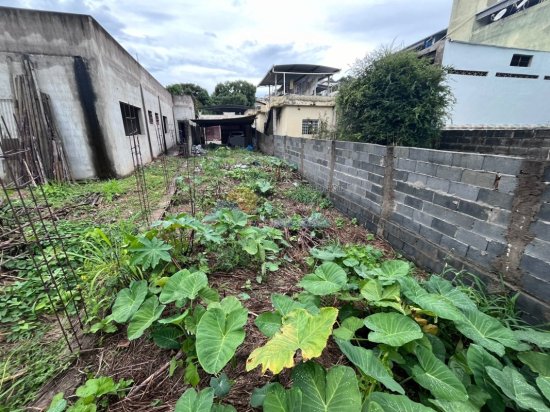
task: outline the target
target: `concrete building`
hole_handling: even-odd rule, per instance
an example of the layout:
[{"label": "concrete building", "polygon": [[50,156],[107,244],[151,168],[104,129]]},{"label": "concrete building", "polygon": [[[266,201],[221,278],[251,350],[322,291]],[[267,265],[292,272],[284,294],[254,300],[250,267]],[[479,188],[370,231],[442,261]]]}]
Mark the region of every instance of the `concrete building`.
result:
[{"label": "concrete building", "polygon": [[547,106],[550,99],[550,53],[523,49],[492,46],[447,40],[443,57],[443,65],[451,68],[448,80],[456,101],[452,108],[448,125],[464,127],[470,125],[477,126],[533,128],[550,126],[550,111]]},{"label": "concrete building", "polygon": [[447,127],[500,128],[527,128],[548,127],[550,123],[550,113],[546,107],[550,97],[550,1],[532,0],[454,0],[449,28],[436,33],[406,48],[417,52],[420,56],[430,58],[433,62],[450,68],[449,85],[456,100],[450,112]]},{"label": "concrete building", "polygon": [[447,36],[452,40],[498,46],[545,51],[550,51],[550,1],[540,0],[454,0]]},{"label": "concrete building", "polygon": [[333,87],[336,83],[331,78],[341,70],[335,68],[323,66],[302,64],[294,64],[290,65],[275,65],[268,72],[258,86],[263,87],[268,87],[268,95],[266,100],[258,103],[257,110],[256,129],[264,133],[280,136],[307,137],[318,137],[322,134],[329,133],[334,129],[336,120]]},{"label": "concrete building", "polygon": [[[195,116],[192,99],[177,98],[173,101],[171,94],[146,70],[91,16],[83,15],[0,7],[0,114],[6,118],[13,118],[13,103],[16,98],[13,86],[13,77],[22,74],[24,60],[29,61],[35,73],[38,89],[49,96],[54,117],[66,152],[73,177],[77,179],[106,178],[127,175],[133,171],[129,134],[138,132],[144,164],[176,144],[177,122]],[[11,125],[11,133],[17,137],[17,129]]]}]

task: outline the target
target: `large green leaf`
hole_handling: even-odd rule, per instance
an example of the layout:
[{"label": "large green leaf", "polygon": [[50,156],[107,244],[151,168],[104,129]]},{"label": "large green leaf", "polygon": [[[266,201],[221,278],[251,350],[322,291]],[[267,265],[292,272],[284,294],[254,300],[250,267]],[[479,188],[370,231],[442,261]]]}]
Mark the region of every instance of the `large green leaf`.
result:
[{"label": "large green leaf", "polygon": [[367,402],[363,408],[362,412],[377,412],[381,411],[388,412],[434,412],[433,409],[411,400],[406,396],[402,395],[395,395],[379,392],[373,392],[368,398]]},{"label": "large green leaf", "polygon": [[451,401],[430,399],[429,401],[435,406],[437,407],[439,411],[444,412],[479,412],[480,408],[475,406],[471,402],[467,401]]},{"label": "large green leaf", "polygon": [[433,313],[433,315],[446,319],[457,321],[462,320],[464,316],[461,311],[457,308],[452,300],[442,295],[429,293],[421,287],[415,279],[411,278],[405,278],[400,280],[400,282],[403,287],[403,292],[406,297],[422,309]]},{"label": "large green leaf", "polygon": [[247,360],[246,370],[249,371],[262,364],[262,373],[269,369],[275,374],[279,373],[285,368],[290,368],[294,366],[294,360],[295,352],[300,349],[303,359],[307,360],[320,356],[325,347],[338,313],[336,308],[321,308],[319,315],[311,315],[306,309],[296,309],[283,318],[282,328],[263,347],[257,348],[252,352]]},{"label": "large green leaf", "polygon": [[152,296],[145,301],[137,312],[132,317],[127,329],[128,339],[133,340],[142,336],[145,330],[151,326],[161,315],[166,305],[160,305],[157,296]]},{"label": "large green leaf", "polygon": [[207,275],[199,271],[193,273],[186,269],[179,271],[170,277],[162,289],[162,291],[159,298],[161,303],[165,304],[173,302],[181,302],[187,299],[195,300],[196,299],[200,291],[207,286],[208,282]]},{"label": "large green leaf", "polygon": [[378,313],[368,316],[364,321],[365,325],[373,332],[369,332],[368,339],[373,342],[382,343],[392,346],[398,347],[414,340],[422,338],[423,334],[418,324],[410,318],[404,315],[397,313]]},{"label": "large green leaf", "polygon": [[197,393],[195,389],[191,388],[186,390],[178,400],[175,406],[174,412],[210,412],[213,404],[214,394],[214,390],[211,388],[204,389]]},{"label": "large green leaf", "polygon": [[146,280],[132,282],[129,288],[122,289],[118,294],[112,309],[112,314],[113,320],[119,323],[125,323],[130,319],[139,308],[145,299],[148,291],[147,282]]},{"label": "large green leaf", "polygon": [[302,287],[309,292],[315,295],[322,296],[328,295],[342,290],[347,285],[347,276],[345,271],[338,265],[332,262],[325,262],[315,270],[315,274],[309,274],[303,277],[299,284]]},{"label": "large green leaf", "polygon": [[289,313],[295,309],[305,308],[305,305],[297,301],[286,295],[275,293],[271,295],[271,301],[273,306],[276,311],[280,313],[281,316],[285,316]]},{"label": "large green leaf", "polygon": [[302,394],[302,410],[309,412],[345,412],[358,411],[361,407],[361,397],[355,372],[352,368],[345,366],[334,366],[326,372],[322,366],[314,362],[308,362],[299,365],[293,369],[292,378],[295,386],[301,390]]},{"label": "large green leaf", "polygon": [[473,310],[477,309],[476,304],[463,292],[456,287],[449,281],[437,275],[432,275],[428,281],[424,285],[431,293],[438,294],[446,298],[456,306],[461,309],[468,310],[468,309]]},{"label": "large green leaf", "polygon": [[332,261],[337,258],[345,257],[346,255],[343,249],[335,245],[331,245],[333,246],[329,246],[322,248],[312,248],[309,253],[314,257],[321,260],[326,261]]},{"label": "large green leaf", "polygon": [[262,407],[263,404],[269,390],[273,385],[277,385],[274,383],[268,382],[263,386],[259,388],[254,388],[251,395],[250,402],[250,406],[255,407],[253,408],[258,408]]},{"label": "large green leaf", "polygon": [[270,338],[274,336],[278,332],[282,325],[282,317],[280,314],[272,312],[266,312],[259,315],[255,320],[255,324],[262,333],[266,336]]},{"label": "large green leaf", "polygon": [[247,323],[248,312],[235,297],[227,297],[219,303],[215,303],[210,305],[198,324],[196,335],[196,349],[199,362],[205,371],[211,374],[217,374],[227,363],[234,355],[237,348],[244,341],[245,333],[243,326]]},{"label": "large green leaf", "polygon": [[413,366],[412,371],[413,379],[421,386],[427,389],[437,398],[443,400],[464,402],[468,400],[467,392],[464,386],[452,371],[429,350],[419,345],[415,351],[419,364]]},{"label": "large green leaf", "polygon": [[546,398],[549,402],[550,400],[550,377],[549,377],[540,376],[536,378],[536,381],[537,385],[542,393]]},{"label": "large green leaf", "polygon": [[549,412],[550,410],[545,404],[538,391],[526,381],[525,377],[514,368],[506,366],[501,371],[495,368],[488,366],[486,369],[491,378],[504,394],[515,402],[520,407],[524,409],[537,411],[538,412]]},{"label": "large green leaf", "polygon": [[465,310],[463,319],[455,322],[457,329],[465,336],[486,349],[499,355],[503,356],[505,352],[505,347],[509,347],[514,349],[521,350],[522,346],[512,331],[501,324],[497,319],[490,316],[477,310]]},{"label": "large green leaf", "polygon": [[543,376],[550,377],[550,354],[543,353],[539,352],[529,351],[531,352],[523,352],[518,354],[518,358],[525,364],[534,372],[538,373]]},{"label": "large green leaf", "polygon": [[268,388],[267,393],[263,402],[263,412],[302,412],[302,393],[300,389],[296,387],[286,390],[278,383],[274,383]]},{"label": "large green leaf", "polygon": [[540,348],[550,348],[550,332],[541,332],[530,329],[528,330],[518,330],[514,331],[514,335],[520,340],[534,344]]},{"label": "large green leaf", "polygon": [[375,268],[367,272],[368,276],[377,278],[381,281],[383,285],[393,284],[395,281],[408,275],[410,270],[410,263],[405,261],[399,260],[388,260],[383,262],[379,268]]},{"label": "large green leaf", "polygon": [[150,268],[154,269],[158,264],[162,260],[167,262],[171,262],[171,257],[168,251],[172,249],[172,246],[167,244],[163,241],[155,237],[150,240],[144,236],[137,238],[140,244],[129,248],[129,250],[133,253],[132,262],[134,264],[141,264],[143,269],[146,270]]},{"label": "large green leaf", "polygon": [[486,391],[491,397],[487,402],[491,410],[497,412],[504,411],[505,406],[501,396],[498,392],[493,383],[486,370],[487,365],[493,367],[499,370],[503,368],[503,366],[498,359],[485,350],[483,347],[471,343],[467,351],[467,363],[474,377],[475,383]]},{"label": "large green leaf", "polygon": [[355,335],[356,331],[364,327],[364,323],[362,319],[361,319],[352,316],[345,319],[341,324],[339,328],[333,330],[333,335],[338,338],[345,340],[351,340]]},{"label": "large green leaf", "polygon": [[372,305],[380,307],[392,307],[398,311],[402,311],[400,293],[400,286],[397,282],[384,288],[378,279],[370,279],[361,289],[361,295]]},{"label": "large green leaf", "polygon": [[365,349],[365,348],[352,345],[351,342],[345,340],[336,339],[336,342],[341,350],[348,359],[366,375],[382,383],[386,388],[404,395],[405,392],[401,385],[394,380],[392,376],[377,357],[372,350]]}]

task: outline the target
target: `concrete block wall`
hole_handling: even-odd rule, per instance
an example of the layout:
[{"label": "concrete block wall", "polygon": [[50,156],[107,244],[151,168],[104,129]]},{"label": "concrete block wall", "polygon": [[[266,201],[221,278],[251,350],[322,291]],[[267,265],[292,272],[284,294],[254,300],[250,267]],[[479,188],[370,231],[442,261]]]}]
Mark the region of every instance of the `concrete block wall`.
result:
[{"label": "concrete block wall", "polygon": [[355,217],[371,231],[386,239],[395,248],[422,268],[439,274],[446,264],[481,276],[494,285],[500,285],[502,278],[506,286],[521,293],[519,302],[529,321],[536,322],[550,321],[550,162],[516,157],[401,147],[386,147],[372,144],[274,136],[261,136],[259,144],[260,149],[273,147],[267,153],[283,158],[298,167],[305,178],[328,194],[337,208],[350,217]]},{"label": "concrete block wall", "polygon": [[550,129],[546,128],[538,128],[534,129],[451,129],[442,131],[439,149],[446,150],[508,155],[543,159],[550,160]]}]

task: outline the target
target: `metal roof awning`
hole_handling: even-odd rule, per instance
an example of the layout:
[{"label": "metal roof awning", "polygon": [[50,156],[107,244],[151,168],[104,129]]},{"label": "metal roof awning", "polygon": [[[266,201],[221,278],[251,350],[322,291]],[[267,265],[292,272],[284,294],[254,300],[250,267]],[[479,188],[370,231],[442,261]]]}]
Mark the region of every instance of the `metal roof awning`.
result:
[{"label": "metal roof awning", "polygon": [[223,118],[215,119],[194,119],[191,121],[201,127],[219,126],[228,125],[250,125],[254,122],[256,115],[250,115],[248,116],[239,116]]},{"label": "metal roof awning", "polygon": [[320,76],[320,78],[327,77],[336,73],[340,72],[340,69],[321,65],[303,64],[287,64],[283,65],[274,65],[267,73],[257,87],[264,86],[282,86],[285,80],[287,84],[291,81],[296,82],[305,76],[312,75]]},{"label": "metal roof awning", "polygon": [[211,112],[220,113],[228,112],[239,113],[243,113],[247,110],[251,108],[251,107],[245,105],[229,104],[225,104],[221,105],[203,106],[202,110]]}]

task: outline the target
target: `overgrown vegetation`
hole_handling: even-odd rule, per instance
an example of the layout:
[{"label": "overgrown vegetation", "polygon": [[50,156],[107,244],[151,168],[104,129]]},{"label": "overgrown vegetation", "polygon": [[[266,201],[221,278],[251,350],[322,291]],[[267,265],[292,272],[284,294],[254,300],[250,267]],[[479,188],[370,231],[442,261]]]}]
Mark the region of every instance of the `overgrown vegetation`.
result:
[{"label": "overgrown vegetation", "polygon": [[[334,211],[325,196],[300,180],[293,170],[277,159],[240,151],[217,149],[204,158],[192,160],[187,175],[181,176],[170,214],[146,228],[104,226],[88,230],[73,258],[79,263],[86,300],[93,314],[88,327],[104,346],[100,356],[111,361],[85,364],[86,378],[73,393],[58,394],[51,402],[50,411],[102,411],[120,404],[127,410],[223,411],[248,410],[281,411],[486,411],[523,410],[548,411],[550,403],[550,333],[523,325],[514,307],[515,298],[503,293],[488,294],[480,281],[462,274],[455,280],[451,270],[443,276],[423,274],[357,225]],[[0,393],[9,395],[6,410],[18,410],[31,398],[35,387],[27,381],[6,380],[32,353],[24,350],[25,358],[15,353],[5,361]],[[108,369],[120,357],[128,359],[122,368]],[[29,387],[29,392],[19,396],[16,389]],[[153,363],[145,376],[138,371]],[[25,336],[13,335],[19,343]],[[479,289],[470,288],[473,279]]]},{"label": "overgrown vegetation", "polygon": [[449,106],[453,100],[449,86],[445,84],[446,69],[433,64],[427,59],[418,58],[416,52],[398,51],[383,46],[355,63],[351,71],[351,75],[342,81],[337,98],[338,122],[338,134],[340,139],[361,141],[389,145],[399,145],[423,147],[433,147],[437,141]]}]

